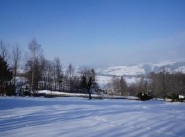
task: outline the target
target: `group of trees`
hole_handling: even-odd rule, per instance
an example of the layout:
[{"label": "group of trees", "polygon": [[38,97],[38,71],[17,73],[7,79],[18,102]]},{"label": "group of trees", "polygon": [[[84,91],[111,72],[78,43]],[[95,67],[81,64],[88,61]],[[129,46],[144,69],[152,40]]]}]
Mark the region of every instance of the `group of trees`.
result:
[{"label": "group of trees", "polygon": [[173,98],[175,96],[181,95],[185,95],[185,74],[181,72],[171,73],[166,70],[163,68],[161,72],[157,73],[150,73],[148,76],[149,79],[151,79],[151,82],[147,84],[152,93],[154,97],[166,98],[167,97]]},{"label": "group of trees", "polygon": [[7,94],[7,95],[11,94],[11,89],[12,85],[10,81],[11,81],[13,74],[4,58],[0,55],[0,94],[2,95]]},{"label": "group of trees", "polygon": [[[22,69],[20,68],[21,64],[22,52],[18,44],[12,46],[12,51],[8,50],[8,45],[1,41],[0,44],[0,95],[12,95],[18,93],[17,89],[23,91],[17,87],[21,85],[17,82],[17,77],[24,77],[25,79],[24,85],[20,86],[26,86],[25,88],[32,93],[34,93],[42,89],[73,92],[89,92],[89,99],[91,99],[91,90],[97,87],[95,70],[91,69],[83,68],[79,74],[75,74],[75,69],[71,63],[64,72],[60,59],[56,56],[53,61],[46,59],[43,54],[41,47],[34,38],[28,45],[29,52],[24,65],[22,65]],[[11,89],[12,93],[7,92],[10,85],[14,88]],[[24,70],[24,71],[20,73],[19,70]]]},{"label": "group of trees", "polygon": [[145,76],[142,76],[135,81],[137,82],[130,84],[126,84],[126,83],[123,77],[119,78],[120,77],[114,77],[109,85],[110,94],[121,95],[126,95],[137,96],[141,94],[146,94],[153,97],[158,98],[173,98],[178,96],[179,95],[185,95],[185,74],[181,72],[177,72],[171,73],[169,72],[164,68],[163,67],[159,73],[152,72]]},{"label": "group of trees", "polygon": [[128,90],[128,86],[124,78],[124,77],[119,78],[121,77],[114,77],[116,76],[112,77],[112,78],[111,82],[107,84],[106,88],[105,88],[108,94],[113,95],[120,95],[125,96],[129,95]]},{"label": "group of trees", "polygon": [[[42,50],[40,46],[34,38],[28,45],[29,54],[26,59],[25,64],[21,64],[22,56],[22,51],[18,44],[14,45],[10,48],[11,47],[0,40],[0,95],[15,95],[22,88],[18,88],[18,86],[26,86],[27,89],[33,93],[37,92],[39,90],[44,89],[60,91],[64,91],[77,93],[89,93],[89,99],[91,99],[91,93],[94,89],[94,93],[99,90],[98,84],[96,82],[96,74],[94,69],[86,69],[88,68],[81,69],[81,72],[75,73],[75,69],[71,63],[65,70],[63,70],[60,59],[56,56],[52,61],[45,58]],[[156,97],[164,98],[168,96],[176,96],[180,94],[185,94],[185,74],[181,72],[171,73],[164,68],[163,67],[159,73],[152,72],[145,76],[141,76],[141,78],[135,83],[127,84],[124,77],[113,77],[111,82],[107,85],[105,90],[112,95],[121,95],[125,96],[129,95],[136,96],[141,93],[149,94]],[[25,79],[22,85],[17,81],[21,76]],[[22,72],[18,71],[21,70]]]},{"label": "group of trees", "polygon": [[111,82],[106,85],[105,88],[108,94],[113,95],[133,96],[148,95],[149,97],[162,98],[177,98],[179,94],[180,95],[185,95],[185,74],[181,72],[173,72],[173,73],[162,67],[160,72],[150,72],[149,74],[145,75],[139,76],[136,78],[136,82],[128,84],[124,78],[125,77],[115,77],[117,76],[112,77],[112,78]]},{"label": "group of trees", "polygon": [[21,51],[18,45],[17,44],[13,46],[9,54],[9,45],[4,43],[3,41],[0,41],[0,95],[15,95],[16,80],[17,72],[18,70],[21,57]]}]

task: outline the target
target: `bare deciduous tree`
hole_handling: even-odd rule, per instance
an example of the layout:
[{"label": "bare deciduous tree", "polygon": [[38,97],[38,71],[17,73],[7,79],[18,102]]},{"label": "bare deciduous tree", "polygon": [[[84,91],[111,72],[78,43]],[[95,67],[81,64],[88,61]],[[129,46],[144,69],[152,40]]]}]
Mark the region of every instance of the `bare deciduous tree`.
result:
[{"label": "bare deciduous tree", "polygon": [[35,68],[37,57],[38,54],[40,49],[40,45],[37,43],[36,39],[33,39],[28,46],[29,49],[31,53],[32,63],[32,73],[31,88],[32,93],[33,91],[34,86],[35,88],[34,84],[35,82],[34,81],[35,77],[34,79],[35,75]]},{"label": "bare deciduous tree", "polygon": [[85,69],[81,71],[81,84],[82,88],[86,89],[88,92],[89,96],[89,100],[91,100],[92,99],[91,94],[91,89],[93,89],[96,85],[97,84],[96,81],[96,74],[94,70],[95,69],[89,69],[85,68]]},{"label": "bare deciduous tree", "polygon": [[72,64],[69,64],[67,71],[67,72],[69,76],[69,77],[73,77],[74,73],[74,68]]},{"label": "bare deciduous tree", "polygon": [[0,41],[0,54],[3,59],[7,61],[8,61],[8,45],[6,44],[2,41]]},{"label": "bare deciduous tree", "polygon": [[108,94],[117,95],[128,95],[127,84],[124,78],[122,76],[121,78],[113,76],[111,81],[110,84],[110,91],[109,89],[110,93]]},{"label": "bare deciduous tree", "polygon": [[74,68],[72,64],[69,64],[67,71],[67,75],[69,83],[70,89],[71,90],[73,83],[72,84],[74,73]]},{"label": "bare deciduous tree", "polygon": [[15,87],[16,82],[16,78],[18,69],[20,66],[21,56],[22,52],[18,44],[16,44],[14,48],[13,46],[12,55],[12,63],[13,67],[12,65],[13,71],[14,85]]},{"label": "bare deciduous tree", "polygon": [[56,91],[56,85],[59,85],[59,90],[60,88],[60,80],[62,76],[62,68],[60,60],[57,56],[54,60],[54,71],[53,69],[54,73],[54,77],[55,89]]},{"label": "bare deciduous tree", "polygon": [[128,89],[127,84],[124,78],[122,77],[121,76],[120,83],[120,90],[122,97],[124,95],[128,95]]}]

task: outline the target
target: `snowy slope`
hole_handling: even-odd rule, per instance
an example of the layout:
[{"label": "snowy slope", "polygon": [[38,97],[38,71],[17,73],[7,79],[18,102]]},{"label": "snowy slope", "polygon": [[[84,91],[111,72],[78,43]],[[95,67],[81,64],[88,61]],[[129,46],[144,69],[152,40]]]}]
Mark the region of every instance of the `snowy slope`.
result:
[{"label": "snowy slope", "polygon": [[[100,87],[103,88],[105,87],[103,86],[105,86],[109,83],[111,83],[113,76],[105,76],[97,75],[97,80],[96,80]],[[125,81],[126,79],[127,84],[131,84],[134,83],[140,79],[141,78],[133,77],[135,76],[130,77],[124,76]],[[119,75],[118,77],[120,78]]]},{"label": "snowy slope", "polygon": [[100,87],[104,87],[106,84],[110,82],[113,76],[119,77],[123,76],[127,83],[130,84],[135,82],[140,78],[137,76],[144,75],[145,75],[151,72],[158,72],[162,70],[163,68],[163,67],[168,71],[173,73],[174,72],[180,72],[178,71],[185,73],[185,62],[179,62],[166,61],[155,64],[142,64],[136,65],[130,66],[132,65],[124,66],[117,66],[105,67],[97,68],[95,69],[97,74],[97,81],[100,86]]},{"label": "snowy slope", "polygon": [[184,137],[185,133],[185,104],[181,103],[169,103],[158,101],[151,101],[143,102],[131,100],[89,100],[82,98],[49,98],[51,99],[43,98],[18,98],[14,97],[4,98],[0,97],[0,136],[3,137],[72,137],[134,137]]},{"label": "snowy slope", "polygon": [[112,78],[111,76],[103,76],[97,75],[97,77],[95,78],[97,78],[96,82],[101,86],[107,85],[106,84],[111,82]]},{"label": "snowy slope", "polygon": [[185,62],[176,62],[164,61],[166,62],[162,62],[155,64],[141,64],[137,65],[119,66],[115,66],[99,68],[96,68],[96,71],[98,75],[109,76],[132,76],[143,75],[153,71],[153,72],[157,72],[161,71],[163,67],[168,71],[171,72],[175,72],[180,71],[185,72]]},{"label": "snowy slope", "polygon": [[185,73],[185,66],[181,66],[183,67],[180,67],[174,70],[177,72],[180,72]]},{"label": "snowy slope", "polygon": [[141,66],[111,66],[113,67],[108,67],[104,70],[101,72],[98,73],[102,73],[108,75],[114,75],[118,76],[127,75],[139,75],[145,73],[145,71],[143,67]]}]

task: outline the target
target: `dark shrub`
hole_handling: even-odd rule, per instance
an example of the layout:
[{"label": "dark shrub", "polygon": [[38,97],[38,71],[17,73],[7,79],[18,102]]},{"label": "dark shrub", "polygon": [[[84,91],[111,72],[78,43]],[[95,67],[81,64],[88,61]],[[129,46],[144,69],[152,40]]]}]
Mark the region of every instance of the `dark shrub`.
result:
[{"label": "dark shrub", "polygon": [[146,93],[139,92],[138,94],[138,98],[143,101],[149,100],[153,98]]},{"label": "dark shrub", "polygon": [[171,93],[173,94],[167,96],[168,99],[172,99],[172,102],[181,101],[183,101],[183,99],[179,99],[179,95],[175,93]]},{"label": "dark shrub", "polygon": [[25,90],[24,92],[23,90],[23,95],[21,96],[31,96],[31,92],[29,90]]},{"label": "dark shrub", "polygon": [[5,91],[6,89],[6,95],[8,96],[12,96],[16,95],[15,90],[15,86],[13,85],[7,85]]}]

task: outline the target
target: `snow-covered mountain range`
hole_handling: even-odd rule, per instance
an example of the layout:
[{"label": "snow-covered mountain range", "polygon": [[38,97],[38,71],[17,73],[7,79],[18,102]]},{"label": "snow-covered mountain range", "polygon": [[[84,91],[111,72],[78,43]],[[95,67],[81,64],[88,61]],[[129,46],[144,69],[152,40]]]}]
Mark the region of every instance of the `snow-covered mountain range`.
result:
[{"label": "snow-covered mountain range", "polygon": [[96,71],[98,75],[107,76],[133,76],[144,75],[150,72],[160,72],[164,67],[166,71],[172,72],[176,72],[180,71],[184,73],[185,73],[185,61],[183,62],[163,62],[156,64],[144,64],[134,65],[114,66],[106,67],[96,68]]},{"label": "snow-covered mountain range", "polygon": [[157,64],[146,64],[132,65],[116,66],[104,67],[100,67],[95,69],[97,73],[97,80],[98,84],[102,87],[108,83],[111,82],[112,77],[114,76],[119,77],[123,76],[124,78],[127,82],[129,84],[133,83],[140,79],[141,74],[142,75],[145,75],[151,72],[161,72],[164,67],[166,71],[171,72],[171,73],[180,71],[181,72],[185,73],[185,61],[177,62],[173,62],[167,61],[165,62],[161,62]]}]

